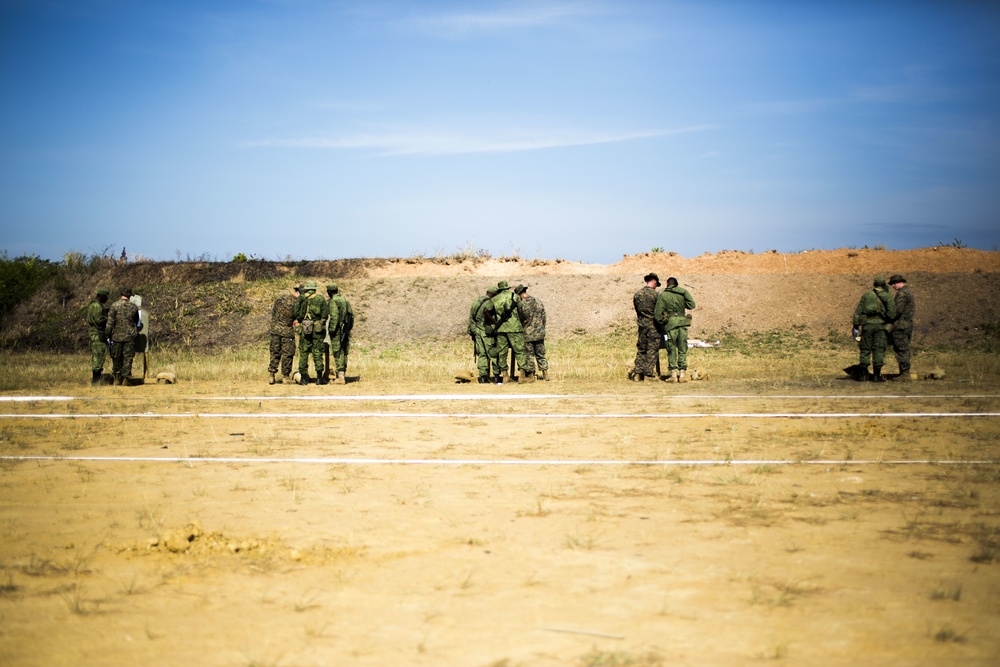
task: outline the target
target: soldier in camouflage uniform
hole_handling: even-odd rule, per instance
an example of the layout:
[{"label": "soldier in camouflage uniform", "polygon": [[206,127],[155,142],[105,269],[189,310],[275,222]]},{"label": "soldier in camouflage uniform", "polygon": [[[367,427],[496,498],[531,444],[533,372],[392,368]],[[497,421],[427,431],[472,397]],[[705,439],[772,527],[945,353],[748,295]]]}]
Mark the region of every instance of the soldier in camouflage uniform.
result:
[{"label": "soldier in camouflage uniform", "polygon": [[669,382],[686,382],[687,358],[687,334],[691,321],[690,316],[685,311],[695,309],[695,303],[689,291],[679,286],[676,277],[667,278],[666,286],[657,299],[654,311],[654,320],[659,333],[666,337],[667,345],[669,377]]},{"label": "soldier in camouflage uniform", "polygon": [[546,358],[545,339],[546,315],[543,303],[527,294],[528,286],[519,285],[514,291],[520,298],[518,302],[518,309],[524,332],[524,337],[527,361],[527,370],[532,373],[536,371],[536,360],[538,376],[543,380],[547,380],[548,362]]},{"label": "soldier in camouflage uniform", "polygon": [[309,378],[308,373],[309,357],[313,359],[318,384],[322,385],[328,382],[324,374],[323,344],[326,333],[325,328],[329,310],[328,301],[316,293],[317,285],[315,279],[305,282],[304,291],[297,300],[295,310],[295,322],[299,327],[299,385],[307,385]]},{"label": "soldier in camouflage uniform", "polygon": [[899,374],[896,379],[904,382],[910,380],[910,349],[915,313],[915,300],[906,283],[906,279],[902,275],[896,274],[891,276],[888,282],[895,291],[894,303],[896,314],[889,337],[895,357],[899,366]]},{"label": "soldier in camouflage uniform", "polygon": [[[887,347],[886,329],[885,325],[896,317],[895,303],[888,293],[885,279],[879,275],[874,279],[873,289],[866,291],[860,299],[853,316],[853,326],[860,334],[860,358],[859,365],[862,370],[862,379],[877,382],[884,382],[881,372]],[[872,364],[872,375],[868,373],[869,362]]]},{"label": "soldier in camouflage uniform", "polygon": [[633,368],[628,374],[629,380],[638,381],[643,381],[645,377],[655,377],[655,368],[660,346],[661,337],[655,326],[654,315],[658,296],[656,290],[661,284],[656,273],[650,273],[643,277],[644,285],[633,297],[633,303],[637,318],[638,334],[636,346],[637,352]]},{"label": "soldier in camouflage uniform", "polygon": [[98,384],[101,379],[106,356],[108,351],[107,340],[105,332],[108,316],[108,307],[105,305],[109,296],[109,290],[105,288],[99,288],[96,293],[95,300],[88,305],[85,317],[90,345],[91,355],[92,377],[91,384]]},{"label": "soldier in camouflage uniform", "polygon": [[525,382],[534,382],[535,378],[534,373],[527,370],[527,358],[525,352],[523,328],[519,316],[514,296],[507,282],[501,280],[497,286],[497,292],[491,300],[494,306],[496,326],[497,352],[497,358],[500,363],[500,384],[508,374],[506,361],[509,348],[513,350],[517,368],[521,374],[521,379]]},{"label": "soldier in camouflage uniform", "polygon": [[346,384],[346,373],[351,331],[354,323],[354,314],[351,306],[344,296],[340,294],[337,283],[329,283],[327,287],[330,317],[328,327],[329,333],[331,354],[336,373],[335,384]]},{"label": "soldier in camouflage uniform", "polygon": [[105,328],[105,337],[111,341],[111,348],[112,370],[115,384],[120,385],[130,384],[133,359],[135,352],[135,340],[140,327],[138,307],[129,300],[133,291],[129,288],[122,288],[120,292],[121,298],[110,307]]},{"label": "soldier in camouflage uniform", "polygon": [[497,366],[495,328],[493,324],[491,315],[489,323],[487,321],[487,310],[492,310],[492,297],[496,294],[496,290],[491,286],[484,295],[477,298],[471,305],[467,325],[467,331],[472,339],[477,363],[478,384],[492,383],[491,362],[499,376],[499,370]]},{"label": "soldier in camouflage uniform", "polygon": [[[269,348],[270,356],[268,369],[269,377],[269,384],[282,383],[290,380],[295,350],[295,337],[293,324],[295,320],[295,307],[301,292],[300,286],[296,285],[289,292],[281,294],[273,304],[269,328]],[[276,377],[280,367],[281,377]]]}]

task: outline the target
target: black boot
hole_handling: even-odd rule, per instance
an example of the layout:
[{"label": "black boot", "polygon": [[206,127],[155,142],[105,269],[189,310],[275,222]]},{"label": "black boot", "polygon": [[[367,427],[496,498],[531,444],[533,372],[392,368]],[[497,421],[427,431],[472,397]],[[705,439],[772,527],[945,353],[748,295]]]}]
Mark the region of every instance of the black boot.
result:
[{"label": "black boot", "polygon": [[326,385],[330,382],[327,376],[323,374],[319,374],[317,380],[317,385]]},{"label": "black boot", "polygon": [[91,384],[96,385],[100,383],[102,375],[102,371],[92,371],[92,377]]},{"label": "black boot", "polygon": [[299,385],[304,386],[308,385],[309,381],[309,378],[307,374],[301,374],[299,381]]},{"label": "black boot", "polygon": [[873,367],[873,374],[871,380],[873,382],[879,382],[877,383],[885,382],[885,378],[882,377],[881,372],[881,367]]},{"label": "black boot", "polygon": [[501,375],[495,375],[493,379],[493,383],[499,385],[503,384],[503,376]]}]

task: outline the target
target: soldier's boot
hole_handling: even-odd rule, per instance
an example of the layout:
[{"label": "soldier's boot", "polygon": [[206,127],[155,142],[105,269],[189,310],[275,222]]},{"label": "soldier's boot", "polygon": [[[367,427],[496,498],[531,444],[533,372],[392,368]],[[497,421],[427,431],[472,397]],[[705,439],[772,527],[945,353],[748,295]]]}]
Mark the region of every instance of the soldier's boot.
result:
[{"label": "soldier's boot", "polygon": [[123,384],[123,380],[121,374],[115,374],[114,376],[113,374],[113,379],[112,384],[116,386],[119,386]]},{"label": "soldier's boot", "polygon": [[276,383],[276,375],[274,372],[270,372],[269,375],[269,380],[267,384],[272,385]]},{"label": "soldier's boot", "polygon": [[503,374],[499,374],[495,376],[494,377],[493,382],[498,385],[502,385],[504,382],[504,376]]},{"label": "soldier's boot", "polygon": [[307,373],[301,373],[298,381],[299,386],[304,386],[308,385],[309,381],[309,377]]},{"label": "soldier's boot", "polygon": [[634,370],[628,372],[628,380],[636,382],[640,382],[644,380],[644,375]]},{"label": "soldier's boot", "polygon": [[336,378],[333,380],[334,384],[342,385],[346,384],[346,371],[337,371]]},{"label": "soldier's boot", "polygon": [[881,367],[873,367],[873,375],[871,379],[872,382],[885,382],[885,378],[882,377],[881,372]]},{"label": "soldier's boot", "polygon": [[478,384],[484,384],[488,382],[489,382],[488,378],[484,376],[479,376],[477,379]]},{"label": "soldier's boot", "polygon": [[323,373],[318,373],[317,378],[316,385],[326,385],[330,383],[329,376]]},{"label": "soldier's boot", "polygon": [[533,383],[535,380],[535,376],[534,371],[521,370],[520,375],[520,381],[526,383]]},{"label": "soldier's boot", "polygon": [[540,379],[544,381],[549,381],[547,369],[545,369],[540,371]]},{"label": "soldier's boot", "polygon": [[92,377],[91,384],[96,385],[100,383],[102,375],[102,371],[92,371]]},{"label": "soldier's boot", "polygon": [[291,381],[288,375],[284,375],[282,376],[275,376],[275,384],[282,384],[287,381]]},{"label": "soldier's boot", "polygon": [[685,370],[680,370],[678,373],[677,378],[677,382],[680,383],[686,383],[688,380],[687,376],[686,378]]}]

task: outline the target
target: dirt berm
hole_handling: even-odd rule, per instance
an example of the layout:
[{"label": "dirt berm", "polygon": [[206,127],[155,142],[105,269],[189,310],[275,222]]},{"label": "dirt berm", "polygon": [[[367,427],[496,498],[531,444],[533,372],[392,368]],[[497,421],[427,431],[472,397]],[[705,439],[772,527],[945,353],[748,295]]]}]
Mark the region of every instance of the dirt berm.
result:
[{"label": "dirt berm", "polygon": [[131,262],[94,275],[81,274],[69,293],[46,287],[20,306],[0,329],[0,345],[8,349],[84,349],[83,311],[98,287],[130,286],[143,297],[153,344],[183,345],[208,351],[264,343],[271,305],[279,292],[304,279],[316,279],[322,286],[335,279],[357,313],[355,339],[377,344],[464,335],[469,304],[499,279],[525,284],[546,306],[550,340],[572,335],[599,335],[633,327],[632,294],[641,287],[643,274],[656,271],[662,281],[672,275],[691,291],[697,303],[690,335],[698,339],[799,327],[817,337],[848,334],[855,304],[876,275],[904,274],[918,305],[914,336],[915,345],[976,342],[996,337],[1000,322],[1000,256],[998,252],[943,246],[912,250],[839,249],[796,253],[724,251],[688,259],[669,252],[626,256],[616,264],[598,265],[560,260],[480,259],[359,259],[307,262]]}]

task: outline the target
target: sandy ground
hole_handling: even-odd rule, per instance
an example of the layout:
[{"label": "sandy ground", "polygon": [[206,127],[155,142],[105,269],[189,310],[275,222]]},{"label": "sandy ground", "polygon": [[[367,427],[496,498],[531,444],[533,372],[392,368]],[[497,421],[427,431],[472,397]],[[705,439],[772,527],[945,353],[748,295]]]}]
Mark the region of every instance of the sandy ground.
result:
[{"label": "sandy ground", "polygon": [[571,385],[559,382],[510,387],[353,384],[323,393],[357,400],[300,401],[293,387],[246,386],[250,399],[208,400],[231,392],[230,384],[91,389],[69,384],[52,392],[78,400],[0,402],[0,451],[5,457],[0,468],[0,665],[475,665],[743,665],[778,659],[794,665],[996,665],[1000,655],[1000,384],[910,383],[889,401],[871,399],[885,391],[846,382],[817,391],[798,386],[791,395],[754,395],[738,383]]}]

